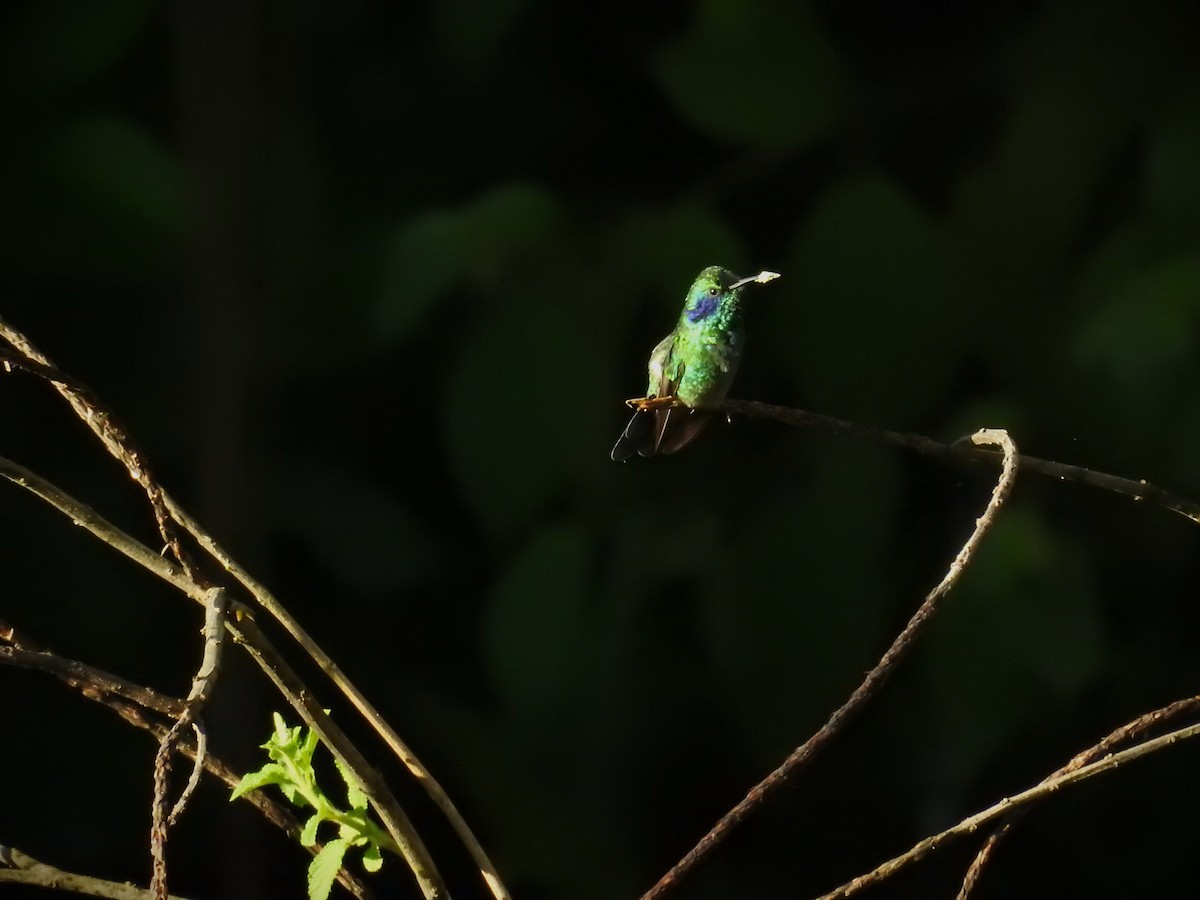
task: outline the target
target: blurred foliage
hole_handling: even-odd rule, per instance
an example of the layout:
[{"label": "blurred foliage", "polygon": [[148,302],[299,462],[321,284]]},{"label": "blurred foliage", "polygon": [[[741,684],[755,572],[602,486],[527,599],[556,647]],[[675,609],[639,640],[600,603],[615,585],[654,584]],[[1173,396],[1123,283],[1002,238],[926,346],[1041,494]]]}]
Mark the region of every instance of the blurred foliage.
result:
[{"label": "blurred foliage", "polygon": [[[949,469],[882,447],[806,435],[766,422],[717,423],[681,456],[615,465],[606,456],[688,282],[706,264],[784,273],[748,309],[749,348],[733,394],[949,439],[983,426],[1009,427],[1022,451],[1155,482],[1200,500],[1200,63],[1195,5],[1179,0],[979,5],[706,0],[685,4],[577,6],[522,0],[389,4],[20,0],[2,13],[5,316],[114,405],[171,487],[310,625],[440,776],[521,897],[620,898],[646,887],[849,692],[943,571],[987,498],[988,474]],[[1153,507],[1027,477],[942,617],[895,681],[835,747],[690,883],[682,896],[803,896],[839,882],[937,827],[1034,781],[1126,719],[1196,690],[1194,525]],[[1134,766],[1049,818],[1031,817],[984,878],[990,896],[1178,894],[1189,881],[1195,795],[1182,748],[1144,775]],[[195,651],[193,625],[62,525],[12,499],[0,535],[6,553],[5,616],[62,651],[155,683],[184,684]],[[113,771],[123,795],[45,797],[17,784],[0,825],[4,841],[61,864],[141,878],[147,763],[133,755]],[[140,502],[45,391],[6,379],[1,448],[151,538]],[[304,864],[249,821],[173,838],[174,889],[195,896],[297,896]],[[14,735],[0,758],[9,770],[67,765],[68,744],[40,712],[50,700],[2,673]],[[233,672],[214,713],[216,749],[249,769],[265,701]],[[415,814],[461,896],[479,896],[475,878],[417,799]],[[914,897],[951,891],[958,872],[932,865],[904,884]],[[124,747],[120,725],[95,718],[95,742]],[[104,835],[63,833],[69,822],[108,822]],[[1137,835],[1096,825],[1123,817],[1148,823]],[[81,716],[79,701],[53,695],[57,717]]]}]

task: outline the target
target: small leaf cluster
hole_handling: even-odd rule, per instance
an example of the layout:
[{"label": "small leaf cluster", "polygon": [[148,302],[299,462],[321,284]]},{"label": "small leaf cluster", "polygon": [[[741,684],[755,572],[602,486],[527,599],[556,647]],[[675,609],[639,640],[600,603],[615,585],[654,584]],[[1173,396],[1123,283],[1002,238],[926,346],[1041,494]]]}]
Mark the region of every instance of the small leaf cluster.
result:
[{"label": "small leaf cluster", "polygon": [[362,865],[367,872],[377,872],[382,865],[381,848],[393,848],[392,838],[368,815],[368,799],[352,773],[337,759],[335,764],[346,786],[346,809],[342,809],[331,800],[317,783],[312,761],[318,742],[317,734],[300,726],[288,727],[280,713],[273,713],[274,731],[263,747],[271,760],[260,769],[246,774],[232,792],[231,799],[236,799],[250,791],[276,784],[294,806],[313,810],[302,829],[299,840],[303,846],[310,847],[317,843],[318,828],[325,821],[338,827],[337,837],[327,841],[314,858],[308,869],[308,895],[311,900],[326,900],[347,851],[353,847],[362,847]]}]

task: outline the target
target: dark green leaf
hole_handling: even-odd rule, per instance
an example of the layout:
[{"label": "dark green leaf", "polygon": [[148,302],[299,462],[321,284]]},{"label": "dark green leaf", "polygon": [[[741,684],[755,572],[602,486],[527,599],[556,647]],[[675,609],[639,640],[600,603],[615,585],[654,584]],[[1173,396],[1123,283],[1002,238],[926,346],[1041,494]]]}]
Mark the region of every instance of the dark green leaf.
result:
[{"label": "dark green leaf", "polygon": [[681,113],[715,137],[773,147],[798,147],[808,142],[829,127],[835,111],[838,76],[834,52],[820,24],[807,5],[766,0],[703,0],[690,30],[662,53],[656,71],[664,88]]},{"label": "dark green leaf", "polygon": [[483,626],[487,658],[497,689],[509,709],[518,714],[545,717],[562,712],[570,703],[582,661],[579,652],[586,626],[588,544],[578,532],[553,526],[540,532],[512,562],[496,588]]},{"label": "dark green leaf", "polygon": [[939,401],[951,385],[968,345],[962,324],[967,305],[953,292],[953,268],[937,231],[928,218],[896,185],[879,178],[863,178],[837,186],[810,214],[760,315],[761,327],[777,353],[799,372],[804,394],[822,411],[880,423],[912,421]]}]

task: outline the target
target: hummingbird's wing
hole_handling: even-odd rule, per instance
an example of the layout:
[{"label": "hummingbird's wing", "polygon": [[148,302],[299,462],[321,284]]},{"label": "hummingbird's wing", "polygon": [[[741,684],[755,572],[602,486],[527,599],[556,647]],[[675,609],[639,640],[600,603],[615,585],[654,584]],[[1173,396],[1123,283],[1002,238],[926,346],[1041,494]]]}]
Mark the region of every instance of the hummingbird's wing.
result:
[{"label": "hummingbird's wing", "polygon": [[[686,367],[684,363],[674,359],[675,336],[674,332],[656,346],[650,361],[651,390],[655,397],[675,397],[676,390],[683,377]],[[667,407],[654,411],[653,440],[643,455],[648,456],[658,452],[672,422],[682,410]],[[652,382],[657,374],[657,386]]]},{"label": "hummingbird's wing", "polygon": [[[682,449],[698,435],[711,416],[711,411],[677,406],[655,411],[654,441],[647,456],[656,453],[670,454]],[[661,366],[657,397],[675,396],[686,371],[686,364],[672,357],[673,346],[668,348]]]},{"label": "hummingbird's wing", "polygon": [[[655,446],[658,453],[669,454],[679,451],[695,439],[712,417],[713,409],[677,407],[661,411]],[[704,407],[719,405],[723,400],[735,373],[742,354],[744,343],[744,334],[739,329],[726,333],[726,346],[722,349],[718,347],[715,357],[722,375],[715,389],[709,391],[703,402]],[[664,396],[675,394],[686,368],[682,361],[675,368],[669,358],[663,365]]]}]

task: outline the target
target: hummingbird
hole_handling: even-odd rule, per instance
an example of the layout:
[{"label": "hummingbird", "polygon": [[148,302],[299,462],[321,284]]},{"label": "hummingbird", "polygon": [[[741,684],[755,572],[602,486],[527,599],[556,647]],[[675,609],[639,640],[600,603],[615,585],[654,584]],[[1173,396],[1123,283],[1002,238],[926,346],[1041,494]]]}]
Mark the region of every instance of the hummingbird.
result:
[{"label": "hummingbird", "polygon": [[741,296],[745,285],[766,283],[780,277],[778,273],[765,271],[744,279],[717,265],[703,269],[686,294],[684,307],[674,330],[653,349],[648,366],[648,384],[646,396],[625,401],[635,412],[610,453],[613,461],[624,461],[637,454],[643,457],[678,452],[695,438],[724,399],[733,379],[744,348]]}]

